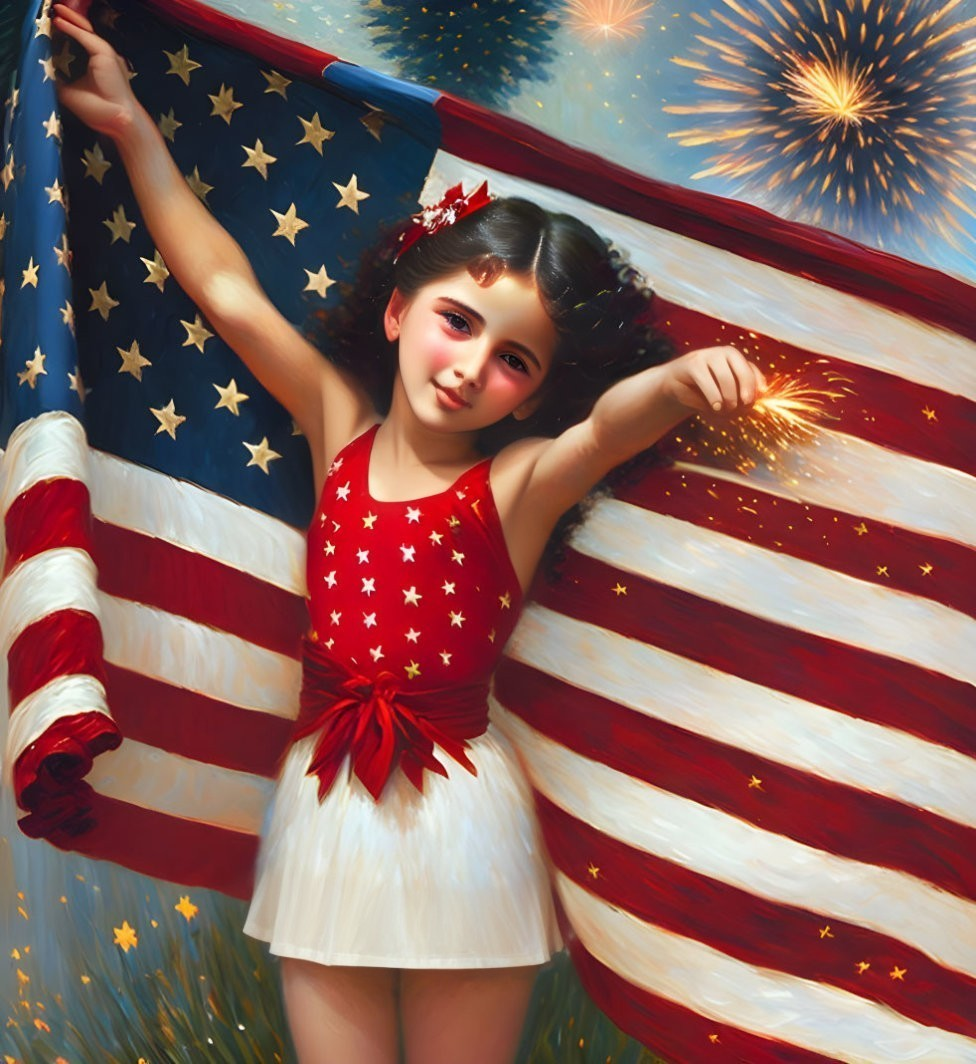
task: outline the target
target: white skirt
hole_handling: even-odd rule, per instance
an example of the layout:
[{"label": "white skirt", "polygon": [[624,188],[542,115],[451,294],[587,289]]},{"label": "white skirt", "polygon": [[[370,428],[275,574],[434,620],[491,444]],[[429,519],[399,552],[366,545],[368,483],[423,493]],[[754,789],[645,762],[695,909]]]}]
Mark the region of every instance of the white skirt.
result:
[{"label": "white skirt", "polygon": [[325,964],[406,968],[470,968],[532,965],[546,962],[562,945],[555,916],[549,876],[530,790],[509,739],[491,722],[486,733],[469,742],[469,757],[479,770],[476,776],[439,751],[449,777],[425,771],[422,794],[396,769],[377,803],[355,775],[350,779],[347,758],[324,801],[317,799],[318,777],[305,775],[317,735],[296,743],[285,760],[263,833],[256,886],[244,931],[270,944],[271,953]]}]

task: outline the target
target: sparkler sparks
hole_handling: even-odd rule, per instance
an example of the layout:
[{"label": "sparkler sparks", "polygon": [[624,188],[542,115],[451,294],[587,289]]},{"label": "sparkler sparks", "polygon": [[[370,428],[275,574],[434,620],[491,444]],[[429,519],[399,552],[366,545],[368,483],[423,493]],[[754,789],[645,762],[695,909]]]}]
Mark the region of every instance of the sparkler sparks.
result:
[{"label": "sparkler sparks", "polygon": [[691,55],[674,57],[672,61],[695,72],[695,101],[665,106],[667,113],[695,116],[700,124],[671,134],[684,146],[714,148],[706,167],[692,176],[725,178],[732,190],[791,218],[824,226],[882,247],[891,242],[919,246],[934,232],[957,248],[974,239],[976,207],[976,17],[960,17],[959,0],[766,0],[761,4],[722,0],[708,17],[691,14],[702,28]]},{"label": "sparkler sparks", "polygon": [[637,0],[568,0],[565,4],[569,25],[589,40],[595,41],[601,39],[605,42],[611,39],[637,38],[642,32],[645,14],[654,6],[654,2],[642,3]]}]

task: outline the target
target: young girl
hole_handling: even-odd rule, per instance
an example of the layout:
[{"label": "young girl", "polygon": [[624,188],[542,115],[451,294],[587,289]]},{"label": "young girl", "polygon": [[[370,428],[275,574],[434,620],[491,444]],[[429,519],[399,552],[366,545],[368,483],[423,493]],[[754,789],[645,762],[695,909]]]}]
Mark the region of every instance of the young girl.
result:
[{"label": "young girl", "polygon": [[392,389],[383,418],[357,375],[324,359],[270,304],[240,249],[189,190],[151,119],[132,96],[123,62],[81,14],[56,4],[54,26],[84,47],[91,58],[85,76],[60,90],[65,106],[116,142],[150,232],[171,272],[224,339],[291,413],[310,444],[318,504],[308,539],[309,634],[304,644],[302,707],[271,809],[246,930],[279,954],[289,1021],[301,1064],[393,1064],[402,1045],[408,1062],[493,1064],[513,1060],[537,968],[559,945],[547,872],[529,793],[511,745],[488,718],[487,685],[554,527],[611,469],[648,447],[694,410],[734,410],[752,403],[764,385],[760,372],[733,348],[711,348],[660,363],[666,348],[646,326],[650,295],[590,229],[523,201],[453,193],[406,232],[385,287],[369,293],[380,351],[393,354]]}]

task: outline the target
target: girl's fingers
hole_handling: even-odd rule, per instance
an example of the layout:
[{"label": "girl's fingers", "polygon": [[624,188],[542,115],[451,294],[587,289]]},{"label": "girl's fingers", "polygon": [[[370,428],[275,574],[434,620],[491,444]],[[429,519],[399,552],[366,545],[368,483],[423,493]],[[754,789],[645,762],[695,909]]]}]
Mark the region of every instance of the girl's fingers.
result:
[{"label": "girl's fingers", "polygon": [[59,10],[53,21],[55,28],[66,36],[76,40],[91,55],[101,52],[109,53],[113,51],[110,44],[96,33],[88,19],[58,5]]},{"label": "girl's fingers", "polygon": [[712,362],[710,366],[711,374],[715,381],[721,396],[721,403],[724,408],[731,409],[737,405],[739,398],[736,377],[728,361],[723,358]]},{"label": "girl's fingers", "polygon": [[708,407],[714,410],[720,410],[722,406],[722,394],[718,385],[706,365],[693,368],[691,375],[692,380],[704,399]]},{"label": "girl's fingers", "polygon": [[55,3],[52,7],[55,14],[77,24],[90,31],[94,32],[94,27],[87,15],[90,4],[87,0],[74,0],[74,2]]}]

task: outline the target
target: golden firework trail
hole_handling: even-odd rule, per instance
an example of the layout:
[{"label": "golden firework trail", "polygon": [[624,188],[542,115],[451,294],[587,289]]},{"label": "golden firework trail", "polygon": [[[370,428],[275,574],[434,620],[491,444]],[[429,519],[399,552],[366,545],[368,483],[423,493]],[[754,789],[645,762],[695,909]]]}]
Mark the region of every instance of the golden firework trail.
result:
[{"label": "golden firework trail", "polygon": [[884,245],[893,234],[910,233],[917,241],[934,232],[958,248],[976,234],[976,88],[976,17],[961,17],[962,0],[722,0],[707,16],[690,13],[701,28],[690,55],[673,57],[674,63],[692,71],[698,90],[694,102],[665,106],[667,113],[697,117],[698,124],[669,134],[685,147],[708,147],[715,151],[693,178],[723,178],[733,189],[790,217]]},{"label": "golden firework trail", "polygon": [[655,0],[644,4],[636,0],[566,0],[564,7],[570,26],[581,33],[586,39],[607,41],[611,39],[637,38],[643,31],[644,18],[654,5]]}]

